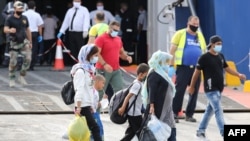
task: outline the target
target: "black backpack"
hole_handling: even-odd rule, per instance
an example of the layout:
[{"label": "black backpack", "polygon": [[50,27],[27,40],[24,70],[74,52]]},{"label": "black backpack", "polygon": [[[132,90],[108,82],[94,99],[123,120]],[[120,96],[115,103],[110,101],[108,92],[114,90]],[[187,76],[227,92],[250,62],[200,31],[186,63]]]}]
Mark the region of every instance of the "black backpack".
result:
[{"label": "black backpack", "polygon": [[[125,98],[128,94],[130,89],[133,85],[134,84],[133,82],[130,86],[115,93],[111,98],[109,106],[109,111],[110,119],[113,123],[120,124],[124,124],[126,122],[127,118],[127,113],[132,106],[136,104],[135,103],[139,93],[140,93],[141,89],[141,87],[138,93],[133,101],[129,107],[127,105],[127,107],[123,115],[121,117],[118,113],[119,108],[121,107],[123,103]],[[134,109],[135,111],[135,106]]]},{"label": "black backpack", "polygon": [[64,83],[64,84],[61,90],[61,95],[63,100],[66,105],[69,105],[74,103],[74,99],[75,93],[73,82],[73,77],[72,80],[70,80]]},{"label": "black backpack", "polygon": [[74,103],[74,99],[75,93],[73,82],[73,78],[71,75],[71,80],[65,82],[61,90],[61,95],[63,100],[66,105],[69,105]]}]

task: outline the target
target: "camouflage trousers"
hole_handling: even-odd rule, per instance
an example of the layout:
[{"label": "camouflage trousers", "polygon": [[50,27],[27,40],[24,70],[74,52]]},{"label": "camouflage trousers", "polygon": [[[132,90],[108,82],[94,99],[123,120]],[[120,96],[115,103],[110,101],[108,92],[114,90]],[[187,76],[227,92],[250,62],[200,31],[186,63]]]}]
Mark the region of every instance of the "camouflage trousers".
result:
[{"label": "camouflage trousers", "polygon": [[29,43],[29,42],[26,38],[23,43],[10,42],[10,48],[9,55],[10,53],[9,70],[9,77],[11,80],[15,79],[16,75],[17,63],[18,54],[21,54],[23,57],[23,63],[21,68],[20,73],[21,76],[25,76],[28,69],[29,69],[31,61],[31,57],[32,53]]}]

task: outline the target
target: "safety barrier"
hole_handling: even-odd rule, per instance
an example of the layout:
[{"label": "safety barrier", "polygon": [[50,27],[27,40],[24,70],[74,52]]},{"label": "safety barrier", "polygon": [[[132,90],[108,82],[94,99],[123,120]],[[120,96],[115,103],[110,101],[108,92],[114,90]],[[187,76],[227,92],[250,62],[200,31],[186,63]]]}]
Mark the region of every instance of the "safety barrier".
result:
[{"label": "safety barrier", "polygon": [[[225,75],[225,82],[227,86],[240,86],[241,84],[241,82],[239,78],[230,74],[226,72]],[[237,71],[237,69],[235,63],[232,61],[227,61],[228,66],[232,69],[236,71]]]}]

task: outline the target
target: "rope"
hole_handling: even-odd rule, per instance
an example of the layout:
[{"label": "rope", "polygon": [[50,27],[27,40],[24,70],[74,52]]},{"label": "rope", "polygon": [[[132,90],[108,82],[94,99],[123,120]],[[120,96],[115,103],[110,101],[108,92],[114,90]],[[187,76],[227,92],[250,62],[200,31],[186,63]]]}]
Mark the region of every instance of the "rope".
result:
[{"label": "rope", "polygon": [[249,51],[248,55],[246,55],[243,59],[236,63],[236,65],[240,65],[242,63],[246,60],[247,60],[249,56],[250,59],[250,53]]},{"label": "rope", "polygon": [[[72,55],[70,51],[66,53],[74,60],[74,61],[78,63],[78,60]],[[69,50],[68,49],[64,44],[61,39],[58,40],[61,40],[62,46],[65,50]]]},{"label": "rope", "polygon": [[135,79],[137,77],[133,75],[126,71],[124,68],[120,67],[121,70],[126,74]]},{"label": "rope", "polygon": [[51,51],[51,49],[55,47],[56,43],[56,41],[50,48],[43,53],[36,55],[38,56],[42,56],[46,54],[50,51]]}]

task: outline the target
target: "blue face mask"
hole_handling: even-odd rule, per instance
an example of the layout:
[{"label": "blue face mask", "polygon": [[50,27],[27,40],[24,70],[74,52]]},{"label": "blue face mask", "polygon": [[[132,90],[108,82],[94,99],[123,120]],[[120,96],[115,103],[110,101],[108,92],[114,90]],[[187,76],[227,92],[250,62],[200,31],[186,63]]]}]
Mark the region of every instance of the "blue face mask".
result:
[{"label": "blue face mask", "polygon": [[113,29],[110,35],[113,37],[119,36],[118,35],[118,31],[113,31]]},{"label": "blue face mask", "polygon": [[218,53],[221,52],[222,48],[222,45],[215,45],[214,50],[214,51]]},{"label": "blue face mask", "polygon": [[169,65],[165,64],[163,66],[162,64],[162,69],[166,72],[168,72],[169,68]]},{"label": "blue face mask", "polygon": [[94,64],[97,63],[98,59],[98,56],[95,56],[90,59],[90,63]]},{"label": "blue face mask", "polygon": [[172,78],[176,73],[175,72],[175,68],[173,66],[169,68],[168,73],[169,77]]}]

